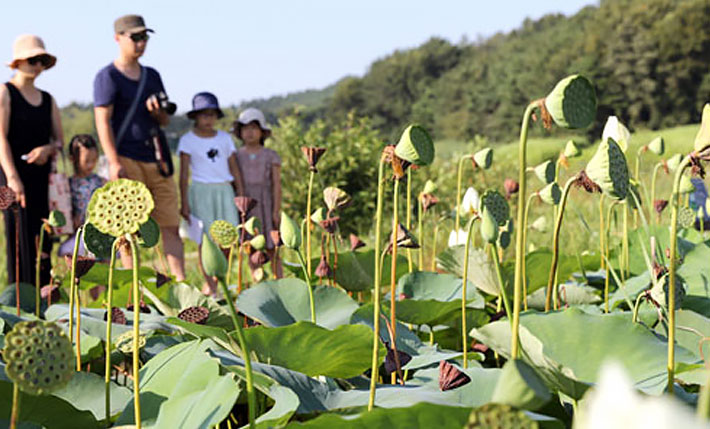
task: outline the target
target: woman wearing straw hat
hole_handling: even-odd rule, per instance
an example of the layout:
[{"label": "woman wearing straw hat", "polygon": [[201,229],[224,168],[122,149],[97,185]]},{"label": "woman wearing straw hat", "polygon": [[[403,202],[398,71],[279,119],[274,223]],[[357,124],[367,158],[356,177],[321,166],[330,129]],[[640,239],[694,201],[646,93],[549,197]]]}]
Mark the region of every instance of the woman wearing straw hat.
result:
[{"label": "woman wearing straw hat", "polygon": [[[34,283],[34,263],[36,256],[34,236],[39,232],[43,219],[49,215],[48,188],[51,159],[54,155],[57,147],[63,147],[63,137],[59,110],[52,96],[36,87],[35,80],[41,73],[55,65],[56,57],[48,53],[41,38],[33,35],[21,35],[14,42],[12,59],[7,65],[16,72],[9,81],[0,87],[0,174],[0,183],[7,185],[15,192],[20,206],[20,245],[19,249],[20,269],[19,277],[21,282]],[[15,281],[15,249],[14,245],[15,229],[14,213],[7,210],[4,217],[7,248],[8,275],[10,283]],[[47,284],[49,280],[51,241],[46,239],[41,268],[41,284]]]}]

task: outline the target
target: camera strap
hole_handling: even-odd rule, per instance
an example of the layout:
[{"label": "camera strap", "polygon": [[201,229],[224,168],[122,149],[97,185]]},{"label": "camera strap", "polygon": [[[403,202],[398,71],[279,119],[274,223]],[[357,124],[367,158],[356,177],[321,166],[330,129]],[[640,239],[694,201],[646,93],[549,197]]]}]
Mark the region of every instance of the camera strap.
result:
[{"label": "camera strap", "polygon": [[136,94],[122,123],[120,127],[114,143],[117,147],[124,136],[129,124],[132,119],[134,115],[136,110],[147,80],[147,70],[142,66],[140,66],[141,70],[141,73]]}]

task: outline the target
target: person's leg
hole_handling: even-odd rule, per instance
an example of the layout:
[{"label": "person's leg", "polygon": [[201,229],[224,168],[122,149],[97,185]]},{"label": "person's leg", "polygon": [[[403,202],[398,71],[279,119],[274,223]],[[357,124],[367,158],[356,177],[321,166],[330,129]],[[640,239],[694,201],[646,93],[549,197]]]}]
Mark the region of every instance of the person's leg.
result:
[{"label": "person's leg", "polygon": [[163,247],[171,273],[177,281],[184,281],[185,277],[183,243],[179,235],[179,227],[180,217],[178,207],[178,198],[177,187],[172,177],[164,177],[160,175],[154,163],[143,163],[146,186],[151,190],[154,201],[154,209],[151,215],[160,226]]},{"label": "person's leg", "polygon": [[184,281],[185,277],[184,260],[184,252],[183,243],[179,235],[179,229],[177,225],[172,227],[161,227],[161,231],[163,247],[171,272],[175,277],[176,281]]},{"label": "person's leg", "polygon": [[[129,179],[139,181],[147,185],[145,180],[144,173],[141,167],[140,162],[123,156],[119,156],[119,160],[124,170],[125,177]],[[119,255],[122,266],[127,269],[132,269],[132,258],[130,246],[123,246],[120,250]]]}]

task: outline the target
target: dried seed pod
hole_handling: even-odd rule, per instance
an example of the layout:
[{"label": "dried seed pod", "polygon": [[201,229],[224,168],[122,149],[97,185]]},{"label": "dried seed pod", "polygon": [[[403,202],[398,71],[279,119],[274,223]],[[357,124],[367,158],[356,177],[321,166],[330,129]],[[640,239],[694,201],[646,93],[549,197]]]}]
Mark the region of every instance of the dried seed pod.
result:
[{"label": "dried seed pod", "polygon": [[246,216],[252,209],[256,207],[257,201],[249,197],[243,196],[234,197],[234,203],[238,210],[241,215]]},{"label": "dried seed pod", "polygon": [[[387,351],[384,362],[384,368],[386,373],[390,374],[396,371],[396,365],[395,354],[394,350],[390,347],[389,343],[385,343],[386,349]],[[412,356],[402,351],[397,350],[397,355],[401,368],[411,361]]]},{"label": "dried seed pod", "polygon": [[473,158],[472,159],[475,167],[481,168],[485,170],[489,169],[491,167],[493,160],[493,149],[489,148],[485,148],[480,150],[473,154]]},{"label": "dried seed pod", "polygon": [[356,235],[351,233],[349,237],[350,242],[351,246],[350,245],[351,251],[355,251],[357,249],[365,246],[365,243]]},{"label": "dried seed pod", "polygon": [[481,196],[480,211],[482,211],[484,207],[488,209],[490,214],[497,223],[498,226],[504,226],[509,218],[509,206],[505,198],[498,192],[494,190],[488,190]]},{"label": "dried seed pod", "polygon": [[262,250],[254,250],[249,256],[249,262],[251,269],[255,269],[265,264],[269,261],[268,255]]},{"label": "dried seed pod", "polygon": [[545,203],[551,205],[555,205],[559,204],[561,197],[561,190],[559,185],[555,182],[549,184],[537,192],[538,197]]},{"label": "dried seed pod", "polygon": [[[397,232],[397,246],[400,248],[418,249],[419,245],[417,240],[415,236],[400,223],[398,223]],[[392,240],[390,234],[390,239],[386,251],[388,252],[392,250]]]},{"label": "dried seed pod", "polygon": [[156,271],[155,275],[156,277],[156,288],[159,288],[172,280],[172,277],[163,273]]},{"label": "dried seed pod", "polygon": [[320,147],[304,147],[306,146],[300,148],[306,157],[310,171],[317,172],[316,166],[319,160],[326,150],[326,148]]},{"label": "dried seed pod", "polygon": [[549,160],[548,160],[535,167],[533,171],[537,178],[545,184],[549,184],[555,181],[555,163]]},{"label": "dried seed pod", "polygon": [[566,158],[575,158],[581,155],[581,151],[573,140],[569,140],[566,144],[564,149],[563,154]]},{"label": "dried seed pod", "polygon": [[404,131],[394,150],[396,156],[415,165],[422,166],[430,165],[434,158],[435,150],[433,141],[427,131],[422,127],[418,125],[409,125]]},{"label": "dried seed pod", "polygon": [[649,151],[659,156],[663,155],[665,151],[665,146],[663,137],[659,136],[655,138],[647,145]]},{"label": "dried seed pod", "polygon": [[[669,275],[667,273],[662,275],[662,276],[651,289],[651,296],[654,301],[665,308],[669,307],[668,306]],[[685,284],[679,276],[676,276],[675,281],[675,286],[674,290],[675,294],[675,307],[679,309],[686,294]]]},{"label": "dried seed pod", "polygon": [[585,171],[589,179],[601,188],[602,192],[612,199],[621,200],[625,199],[628,193],[629,181],[629,174],[625,156],[617,143],[611,138],[607,138],[601,142],[596,152],[587,165]]},{"label": "dried seed pod", "polygon": [[333,271],[328,263],[324,254],[322,254],[319,263],[315,270],[315,275],[321,278],[331,278],[333,275]]},{"label": "dried seed pod", "polygon": [[280,231],[276,230],[271,230],[270,232],[269,230],[270,237],[275,246],[279,246],[283,244],[281,241],[280,235]]},{"label": "dried seed pod", "polygon": [[659,216],[667,206],[669,202],[668,200],[659,199],[654,201],[654,209]]},{"label": "dried seed pod", "polygon": [[160,237],[160,227],[156,221],[152,217],[148,217],[148,221],[140,225],[138,232],[139,239],[139,243],[142,247],[147,248],[151,248],[158,244]]},{"label": "dried seed pod", "polygon": [[281,239],[284,245],[285,246],[291,249],[298,249],[301,245],[301,235],[300,228],[297,223],[284,212],[282,212],[279,228]]},{"label": "dried seed pod", "polygon": [[701,126],[695,138],[694,143],[694,151],[697,153],[703,152],[705,150],[710,146],[710,104],[705,104],[704,109],[703,107]]},{"label": "dried seed pod", "polygon": [[[115,307],[111,307],[111,314],[112,324],[126,325],[127,321],[125,314],[121,308]],[[106,321],[109,319],[107,317],[108,311],[104,313],[104,321]]]},{"label": "dried seed pod", "polygon": [[47,222],[48,225],[53,228],[58,228],[63,227],[66,223],[66,219],[64,215],[61,211],[57,210],[51,210],[48,217]]},{"label": "dried seed pod", "polygon": [[59,288],[56,284],[50,284],[41,287],[40,294],[41,298],[47,300],[51,302],[55,302],[59,300],[61,296]]},{"label": "dried seed pod", "polygon": [[[139,311],[140,313],[149,314],[151,313],[150,309],[145,302],[141,299],[139,303]],[[133,311],[134,307],[133,303],[130,303],[126,305],[126,311],[131,312]]]},{"label": "dried seed pod", "polygon": [[[96,259],[87,256],[83,256],[79,255],[77,257],[75,269],[75,277],[80,278],[87,274],[96,262]],[[72,266],[72,257],[68,255],[65,258],[67,265]]]},{"label": "dried seed pod", "polygon": [[571,75],[559,81],[550,94],[545,98],[544,105],[547,111],[558,126],[565,128],[584,128],[591,124],[596,115],[597,102],[594,88],[591,82],[586,78],[580,75]]},{"label": "dried seed pod", "polygon": [[10,187],[6,186],[0,186],[0,210],[6,210],[12,206],[16,201],[16,195],[14,191]]},{"label": "dried seed pod", "polygon": [[470,415],[467,423],[463,429],[513,429],[540,429],[539,423],[531,418],[523,411],[509,405],[493,403],[489,403],[473,410]]},{"label": "dried seed pod", "polygon": [[260,220],[257,216],[252,216],[245,222],[243,226],[245,230],[249,235],[254,236],[260,233],[262,229],[262,225]]},{"label": "dried seed pod", "polygon": [[519,183],[516,181],[512,179],[508,178],[506,178],[504,182],[504,187],[506,194],[506,199],[510,199],[510,197],[518,192],[519,188]]},{"label": "dried seed pod", "polygon": [[323,194],[324,201],[329,211],[338,210],[346,207],[350,205],[352,201],[351,197],[344,191],[336,187],[328,187],[324,189]]},{"label": "dried seed pod", "polygon": [[337,231],[339,218],[338,216],[334,217],[330,217],[323,220],[319,222],[319,225],[329,234],[333,234]]},{"label": "dried seed pod", "polygon": [[451,390],[462,386],[470,382],[471,378],[453,365],[442,359],[439,364],[439,386],[441,391]]},{"label": "dried seed pod", "polygon": [[153,199],[149,190],[142,182],[126,179],[120,179],[109,182],[94,192],[87,208],[88,215],[87,220],[103,233],[116,237],[137,232],[141,224],[146,222],[154,207]]},{"label": "dried seed pod", "polygon": [[210,235],[216,244],[223,248],[229,248],[237,241],[238,237],[237,228],[229,222],[224,220],[216,220],[209,226],[209,231]]},{"label": "dried seed pod", "polygon": [[[133,354],[133,330],[122,333],[115,341],[114,344],[115,348],[121,352],[125,355]],[[146,346],[146,338],[145,333],[141,332],[138,339],[139,346],[139,350]]]},{"label": "dried seed pod", "polygon": [[186,308],[179,312],[177,317],[182,320],[187,322],[192,323],[203,325],[205,324],[209,316],[210,312],[206,307],[200,306],[192,306]]},{"label": "dried seed pod", "polygon": [[437,197],[432,194],[425,193],[421,193],[423,194],[420,194],[419,198],[421,202],[423,211],[426,212],[432,207],[438,203],[439,201]]},{"label": "dried seed pod", "polygon": [[74,374],[72,362],[73,353],[71,344],[66,335],[54,322],[38,321],[25,321],[17,323],[4,339],[3,359],[6,363],[5,370],[6,375],[24,392],[34,395],[48,394],[65,386]]}]

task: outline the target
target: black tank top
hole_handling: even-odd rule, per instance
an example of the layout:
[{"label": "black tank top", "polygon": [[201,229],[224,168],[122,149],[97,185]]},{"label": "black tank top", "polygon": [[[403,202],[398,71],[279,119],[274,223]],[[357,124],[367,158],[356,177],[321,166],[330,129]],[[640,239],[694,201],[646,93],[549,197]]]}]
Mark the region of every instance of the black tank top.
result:
[{"label": "black tank top", "polygon": [[41,91],[41,103],[37,106],[30,104],[13,84],[6,81],[5,85],[10,93],[10,117],[7,137],[10,145],[15,166],[23,181],[36,175],[41,175],[37,179],[44,181],[50,170],[50,162],[42,166],[32,165],[21,159],[22,155],[26,154],[36,147],[49,144],[52,134],[52,125],[51,114],[52,106],[51,97],[46,91]]}]

